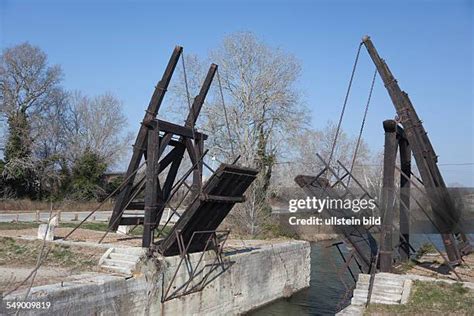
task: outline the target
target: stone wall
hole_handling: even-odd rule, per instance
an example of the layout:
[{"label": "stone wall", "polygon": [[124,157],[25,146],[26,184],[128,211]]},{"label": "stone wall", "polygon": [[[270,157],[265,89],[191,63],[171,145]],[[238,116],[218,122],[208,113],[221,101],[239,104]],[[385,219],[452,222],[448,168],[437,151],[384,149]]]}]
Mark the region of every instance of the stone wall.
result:
[{"label": "stone wall", "polygon": [[[147,315],[205,315],[240,314],[261,306],[279,298],[288,296],[297,291],[309,286],[310,274],[310,246],[308,242],[298,241],[287,241],[261,245],[246,249],[242,248],[227,252],[224,262],[225,269],[220,265],[212,265],[216,257],[211,253],[206,253],[199,264],[200,254],[192,254],[188,263],[181,262],[179,257],[162,258],[156,262],[144,261],[133,278],[126,278],[122,276],[89,274],[72,282],[37,287],[32,289],[29,300],[36,301],[51,301],[51,308],[47,310],[24,310],[20,315],[34,314],[55,315]],[[6,301],[21,300],[25,293],[18,292],[4,298],[4,307]],[[192,282],[188,282],[190,266],[197,275]],[[175,298],[172,295],[189,292],[194,288],[196,292]],[[206,284],[202,290],[197,291],[204,280]],[[180,266],[173,281],[173,276],[177,266]],[[163,297],[169,299],[162,304]]]}]

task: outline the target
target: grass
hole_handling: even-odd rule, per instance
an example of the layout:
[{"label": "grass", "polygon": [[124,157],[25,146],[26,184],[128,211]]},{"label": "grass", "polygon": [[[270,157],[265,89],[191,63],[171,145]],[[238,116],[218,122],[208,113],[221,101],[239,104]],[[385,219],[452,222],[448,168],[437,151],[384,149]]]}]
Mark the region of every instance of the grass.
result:
[{"label": "grass", "polygon": [[[17,230],[33,228],[37,228],[39,225],[39,223],[33,222],[0,222],[0,230]],[[108,223],[100,222],[86,222],[80,226],[81,228],[94,230],[101,231],[106,231],[107,227],[108,227]],[[66,222],[59,225],[60,228],[72,228],[76,227],[78,223],[72,223]]]},{"label": "grass", "polygon": [[[85,222],[79,227],[83,229],[88,229],[98,231],[106,231],[108,227],[108,223],[106,222]],[[65,223],[60,223],[59,227],[62,228],[75,228],[78,224],[79,223],[75,223],[63,222]]]},{"label": "grass", "polygon": [[[72,247],[67,245],[51,244],[50,243],[46,246],[52,248],[47,258],[43,264],[47,266],[52,266],[82,269],[91,268],[96,266],[99,258],[103,251],[86,249],[82,247]],[[0,237],[0,266],[5,265],[27,266],[36,264],[37,257],[42,247],[42,241],[27,241],[17,240],[7,237]]]},{"label": "grass", "polygon": [[20,222],[16,223],[6,222],[0,222],[0,230],[17,230],[33,228],[37,228],[39,225],[38,223],[32,222]]},{"label": "grass", "polygon": [[405,262],[402,262],[398,265],[394,267],[394,272],[398,274],[404,274],[409,271],[418,264],[417,263],[417,262],[413,260],[409,260]]},{"label": "grass", "polygon": [[406,315],[474,315],[474,293],[460,283],[450,284],[442,282],[426,282],[414,281],[410,298],[408,303],[403,305],[392,305],[370,304],[364,315],[397,315],[401,314]]},{"label": "grass", "polygon": [[433,244],[429,243],[425,243],[417,250],[416,254],[416,258],[420,258],[424,256],[423,255],[436,253],[436,254],[438,253],[436,249]]}]

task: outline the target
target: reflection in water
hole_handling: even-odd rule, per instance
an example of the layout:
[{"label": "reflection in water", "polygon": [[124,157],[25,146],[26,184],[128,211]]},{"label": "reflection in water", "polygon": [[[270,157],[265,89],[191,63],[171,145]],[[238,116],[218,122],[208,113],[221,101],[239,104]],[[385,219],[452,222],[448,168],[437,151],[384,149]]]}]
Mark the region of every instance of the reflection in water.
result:
[{"label": "reflection in water", "polygon": [[[311,274],[310,287],[296,293],[292,297],[285,299],[281,299],[248,314],[253,316],[280,315],[333,315],[338,311],[348,304],[348,302],[341,304],[341,300],[346,292],[346,288],[344,282],[348,287],[355,285],[348,273],[343,273],[343,283],[337,275],[335,265],[339,267],[344,263],[334,247],[326,248],[331,242],[311,243]],[[411,235],[411,240],[412,246],[416,249],[423,244],[433,242],[439,250],[444,250],[440,236],[435,234],[425,235]],[[468,236],[474,241],[473,235]],[[354,268],[354,273],[359,272]]]}]

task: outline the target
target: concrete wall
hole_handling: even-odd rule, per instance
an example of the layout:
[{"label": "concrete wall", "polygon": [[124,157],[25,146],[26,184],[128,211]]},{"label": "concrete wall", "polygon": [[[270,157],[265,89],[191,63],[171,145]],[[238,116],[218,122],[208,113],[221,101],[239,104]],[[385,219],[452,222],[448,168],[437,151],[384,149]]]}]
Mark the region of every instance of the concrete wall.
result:
[{"label": "concrete wall", "polygon": [[[207,252],[199,264],[200,254],[192,254],[188,263],[182,263],[173,282],[173,275],[180,261],[179,257],[163,258],[155,262],[148,260],[141,265],[133,278],[108,275],[89,275],[74,282],[37,287],[32,289],[29,300],[51,301],[52,307],[48,310],[35,310],[25,311],[19,314],[72,315],[195,315],[210,315],[239,314],[263,305],[279,298],[288,296],[297,291],[309,286],[310,274],[310,246],[308,242],[296,241],[290,241],[256,246],[251,250],[238,249],[225,255],[225,269],[212,263],[216,257]],[[175,298],[169,296],[173,294],[181,294],[201,284],[204,278],[207,284],[202,290]],[[4,303],[8,300],[22,300],[22,292],[4,298]],[[191,266],[197,275],[192,282],[187,282]],[[172,298],[162,303],[167,288],[171,288],[166,297]]]}]

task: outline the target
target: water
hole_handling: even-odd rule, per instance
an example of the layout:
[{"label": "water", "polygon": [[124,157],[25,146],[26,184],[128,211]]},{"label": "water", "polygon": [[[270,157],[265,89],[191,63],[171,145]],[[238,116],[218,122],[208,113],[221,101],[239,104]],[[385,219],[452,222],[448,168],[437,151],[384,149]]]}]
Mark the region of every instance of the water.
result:
[{"label": "water", "polygon": [[[333,315],[348,304],[348,300],[341,304],[341,300],[346,292],[346,288],[344,282],[348,287],[355,285],[349,273],[343,273],[343,281],[341,281],[336,272],[334,265],[341,267],[343,262],[335,247],[326,248],[331,242],[311,243],[311,275],[309,288],[305,289],[294,294],[292,297],[278,300],[257,310],[248,313],[252,316],[283,315]],[[416,249],[424,243],[434,243],[437,248],[444,251],[443,245],[440,236],[435,234],[428,235],[411,235],[411,244]],[[352,267],[354,273],[358,272],[357,267]],[[341,248],[347,258],[348,253]],[[473,240],[474,235],[468,235]]]},{"label": "water", "polygon": [[[322,242],[311,244],[311,270],[310,287],[296,293],[292,297],[285,299],[281,299],[248,314],[253,316],[276,315],[333,315],[344,306],[338,306],[347,289],[336,274],[335,264],[339,267],[343,264],[342,260],[335,247],[325,248],[331,243]],[[348,286],[352,286],[354,283],[348,273],[344,273],[343,280]]]}]

